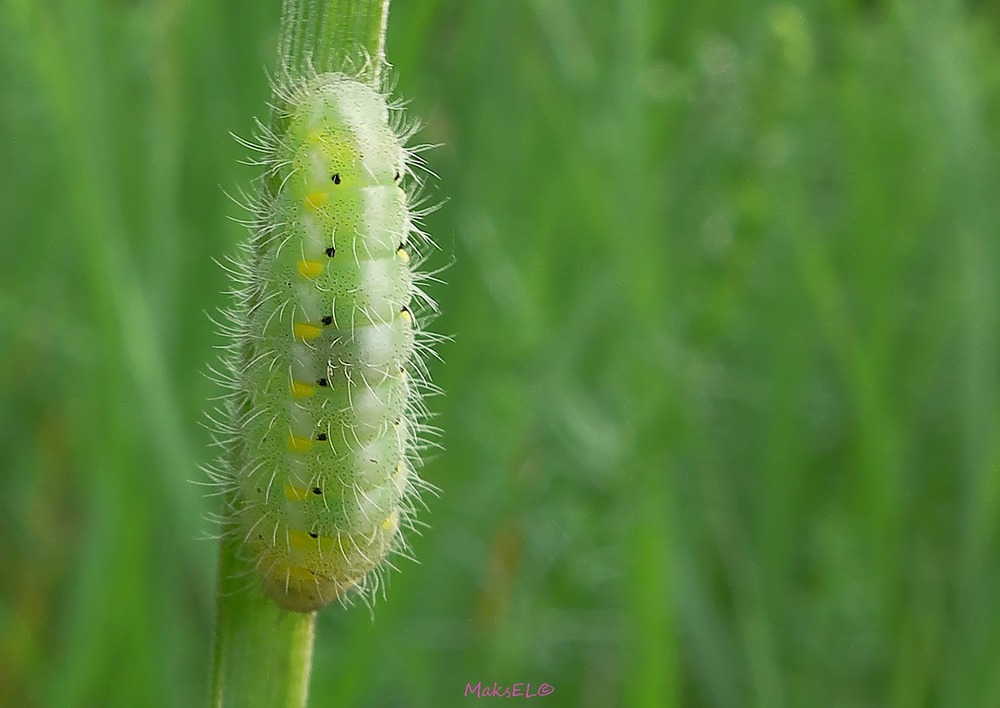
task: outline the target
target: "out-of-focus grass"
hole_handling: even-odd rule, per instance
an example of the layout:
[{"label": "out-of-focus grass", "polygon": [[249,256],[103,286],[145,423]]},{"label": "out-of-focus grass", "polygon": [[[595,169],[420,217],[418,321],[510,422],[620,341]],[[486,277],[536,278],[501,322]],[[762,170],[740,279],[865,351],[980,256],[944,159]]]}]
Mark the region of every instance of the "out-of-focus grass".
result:
[{"label": "out-of-focus grass", "polygon": [[[422,116],[444,207],[427,220],[449,285],[432,290],[443,312],[434,330],[454,335],[430,369],[448,395],[431,401],[446,447],[430,458],[423,474],[443,491],[421,518],[431,525],[375,610],[330,608],[321,615],[313,685],[313,705],[462,706],[466,682],[549,682],[555,706],[996,705],[1000,700],[1000,613],[997,309],[999,14],[990,3],[870,2],[739,3],[396,0],[389,21],[389,55],[414,114]],[[214,547],[199,516],[212,505],[189,480],[211,455],[198,413],[218,391],[196,373],[219,341],[203,312],[223,304],[224,276],[209,260],[229,252],[241,234],[222,190],[245,185],[253,175],[228,131],[247,134],[268,93],[263,68],[273,63],[278,2],[0,0],[0,527],[0,704],[15,706],[188,706],[201,704],[207,689]]]}]

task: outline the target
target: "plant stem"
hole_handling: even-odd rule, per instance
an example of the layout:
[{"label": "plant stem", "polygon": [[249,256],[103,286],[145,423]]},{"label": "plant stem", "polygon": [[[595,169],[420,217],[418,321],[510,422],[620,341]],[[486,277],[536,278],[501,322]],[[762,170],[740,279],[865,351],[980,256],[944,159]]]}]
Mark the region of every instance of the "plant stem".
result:
[{"label": "plant stem", "polygon": [[[307,700],[315,625],[315,613],[298,613],[281,610],[261,593],[254,567],[240,554],[241,538],[227,533],[221,542],[217,596],[217,615],[210,705],[215,708],[304,708]],[[309,66],[318,71],[327,71],[351,65],[361,51],[369,60],[363,68],[367,80],[376,84],[385,58],[384,40],[390,0],[284,0],[279,55],[280,70],[287,76],[301,75]]]},{"label": "plant stem", "polygon": [[310,68],[319,71],[337,70],[357,62],[360,53],[364,53],[370,60],[364,68],[367,80],[376,82],[385,60],[385,37],[390,0],[284,0],[279,57],[286,71],[302,74]]},{"label": "plant stem", "polygon": [[316,613],[295,613],[282,610],[262,595],[255,577],[239,554],[240,538],[227,535],[221,543],[217,601],[218,613],[215,638],[214,665],[211,705],[217,708],[243,706],[250,708],[301,708],[306,705]]}]

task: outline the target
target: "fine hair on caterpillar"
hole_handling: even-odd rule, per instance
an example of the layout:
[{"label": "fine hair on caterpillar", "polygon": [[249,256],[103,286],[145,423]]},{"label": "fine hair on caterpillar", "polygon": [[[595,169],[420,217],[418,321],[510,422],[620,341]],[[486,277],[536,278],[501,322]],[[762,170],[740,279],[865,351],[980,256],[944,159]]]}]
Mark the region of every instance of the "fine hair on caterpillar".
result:
[{"label": "fine hair on caterpillar", "polygon": [[[414,530],[418,491],[431,488],[417,476],[421,454],[437,431],[428,424],[424,396],[438,392],[429,380],[425,360],[440,339],[422,328],[437,308],[421,287],[437,274],[419,270],[432,244],[419,222],[432,209],[421,205],[424,146],[408,147],[417,127],[403,119],[403,104],[390,100],[382,59],[363,55],[334,67],[327,57],[318,71],[309,56],[293,63],[293,40],[283,37],[283,60],[275,78],[269,123],[258,122],[253,138],[236,138],[250,154],[248,162],[263,169],[252,193],[242,195],[249,235],[223,266],[233,280],[232,302],[218,326],[225,343],[220,368],[211,368],[212,378],[227,391],[208,419],[221,455],[207,471],[226,503],[219,517],[222,532],[240,540],[247,567],[254,567],[264,593],[286,610],[314,611],[336,598],[343,602],[354,593],[373,597],[392,554],[408,555],[404,532]],[[302,3],[288,2],[285,12],[301,11]]]}]

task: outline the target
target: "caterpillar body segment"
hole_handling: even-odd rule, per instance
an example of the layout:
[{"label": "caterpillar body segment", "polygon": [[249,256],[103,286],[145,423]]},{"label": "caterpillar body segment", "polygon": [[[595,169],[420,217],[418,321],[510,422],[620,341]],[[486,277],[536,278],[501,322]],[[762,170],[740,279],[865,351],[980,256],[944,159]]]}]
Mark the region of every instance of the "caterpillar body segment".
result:
[{"label": "caterpillar body segment", "polygon": [[328,72],[281,89],[272,124],[252,147],[266,171],[254,207],[252,232],[233,271],[238,287],[225,332],[230,341],[223,382],[230,390],[224,424],[216,427],[225,455],[212,476],[225,487],[230,504],[226,531],[240,535],[249,558],[260,573],[264,592],[285,610],[313,611],[353,589],[362,589],[389,554],[402,548],[401,527],[407,525],[416,478],[415,433],[421,429],[419,391],[425,369],[415,357],[420,344],[412,307],[415,299],[425,300],[413,271],[411,235],[422,235],[403,182],[415,157],[404,145],[407,139],[382,91],[342,73]]}]

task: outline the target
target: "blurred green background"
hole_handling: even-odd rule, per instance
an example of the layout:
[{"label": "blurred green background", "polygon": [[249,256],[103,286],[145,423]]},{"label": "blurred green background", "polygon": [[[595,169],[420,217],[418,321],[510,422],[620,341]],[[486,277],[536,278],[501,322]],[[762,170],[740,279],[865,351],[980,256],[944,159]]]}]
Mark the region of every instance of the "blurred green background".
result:
[{"label": "blurred green background", "polygon": [[[312,706],[462,706],[466,683],[549,682],[548,706],[1000,706],[1000,369],[998,365],[1000,3],[923,0],[702,3],[685,0],[394,0],[387,49],[412,115],[424,118],[435,197],[449,201],[427,220],[447,284],[431,289],[443,312],[432,329],[453,336],[429,368],[446,395],[428,402],[445,437],[422,474],[443,491],[420,520],[431,524],[375,609],[329,607],[319,618]],[[273,66],[280,2],[185,0],[0,0],[0,482],[0,704],[7,706],[199,706],[207,693],[216,550],[196,467],[213,456],[199,416],[217,390],[200,373],[221,342],[205,314],[225,304],[226,277],[215,264],[243,235],[224,192],[248,186],[255,173],[228,131],[247,136],[269,95],[264,69]]]}]

